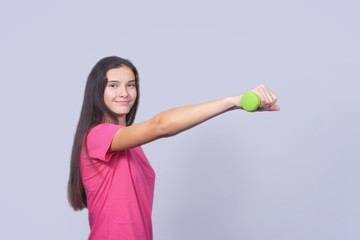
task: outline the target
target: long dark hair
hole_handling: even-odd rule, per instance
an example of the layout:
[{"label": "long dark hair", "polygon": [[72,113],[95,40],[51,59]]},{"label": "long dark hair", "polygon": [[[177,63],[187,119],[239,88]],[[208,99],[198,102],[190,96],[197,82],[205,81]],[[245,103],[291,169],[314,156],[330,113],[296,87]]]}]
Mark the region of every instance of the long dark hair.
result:
[{"label": "long dark hair", "polygon": [[139,90],[139,78],[137,70],[133,64],[128,60],[114,56],[106,57],[98,61],[91,71],[87,79],[81,112],[74,139],[71,157],[70,170],[68,185],[68,200],[71,206],[75,210],[80,210],[87,207],[87,200],[84,187],[82,183],[80,169],[80,155],[82,146],[85,146],[85,151],[90,162],[94,167],[94,165],[88,154],[86,142],[86,137],[90,129],[103,122],[104,117],[107,117],[113,124],[119,124],[118,118],[105,104],[103,99],[105,87],[107,83],[106,74],[108,70],[124,66],[129,67],[133,72],[135,76],[135,81],[137,93],[137,97],[133,106],[130,111],[126,116],[126,126],[131,125],[135,119],[140,95]]}]

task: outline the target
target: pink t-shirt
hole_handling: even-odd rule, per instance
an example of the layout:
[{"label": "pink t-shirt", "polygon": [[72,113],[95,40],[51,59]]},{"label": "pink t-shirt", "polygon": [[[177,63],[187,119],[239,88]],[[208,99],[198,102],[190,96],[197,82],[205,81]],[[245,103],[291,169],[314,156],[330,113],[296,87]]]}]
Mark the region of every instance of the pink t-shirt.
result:
[{"label": "pink t-shirt", "polygon": [[155,173],[147,159],[141,147],[137,147],[120,151],[107,153],[114,135],[122,125],[106,124],[99,124],[90,130],[87,139],[88,153],[99,172],[98,174],[87,158],[84,149],[82,149],[80,163],[81,175],[87,198],[89,221],[91,231],[88,240],[153,240],[151,215],[152,211],[155,177]]}]

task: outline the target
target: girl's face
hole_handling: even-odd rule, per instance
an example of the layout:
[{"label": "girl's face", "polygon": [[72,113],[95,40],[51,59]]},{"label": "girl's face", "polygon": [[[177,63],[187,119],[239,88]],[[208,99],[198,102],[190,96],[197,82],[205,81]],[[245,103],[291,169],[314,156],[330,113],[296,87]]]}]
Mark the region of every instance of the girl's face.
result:
[{"label": "girl's face", "polygon": [[104,93],[104,101],[106,106],[113,112],[117,115],[121,124],[125,125],[126,117],[135,102],[137,95],[135,80],[135,76],[133,72],[129,67],[125,66],[120,67],[108,70],[106,74],[107,82]]}]

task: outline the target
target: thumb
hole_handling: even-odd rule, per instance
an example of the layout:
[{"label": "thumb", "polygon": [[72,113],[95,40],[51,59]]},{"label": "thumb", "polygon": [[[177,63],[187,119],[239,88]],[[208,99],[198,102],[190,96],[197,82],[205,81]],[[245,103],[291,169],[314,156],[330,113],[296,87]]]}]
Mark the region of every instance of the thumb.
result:
[{"label": "thumb", "polygon": [[280,111],[280,107],[276,105],[272,105],[272,106],[266,109],[266,110],[271,111]]}]

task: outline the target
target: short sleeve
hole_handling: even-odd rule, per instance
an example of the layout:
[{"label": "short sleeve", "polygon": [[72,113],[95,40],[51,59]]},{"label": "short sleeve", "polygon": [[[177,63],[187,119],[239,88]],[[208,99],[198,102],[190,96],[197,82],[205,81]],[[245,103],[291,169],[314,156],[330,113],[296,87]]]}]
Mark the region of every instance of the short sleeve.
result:
[{"label": "short sleeve", "polygon": [[109,161],[114,153],[114,152],[107,153],[108,150],[112,142],[114,136],[118,130],[122,127],[124,127],[122,125],[118,125],[107,123],[103,124],[100,124],[91,129],[88,134],[87,139],[87,144],[88,152],[90,157],[93,158],[104,161]]}]

